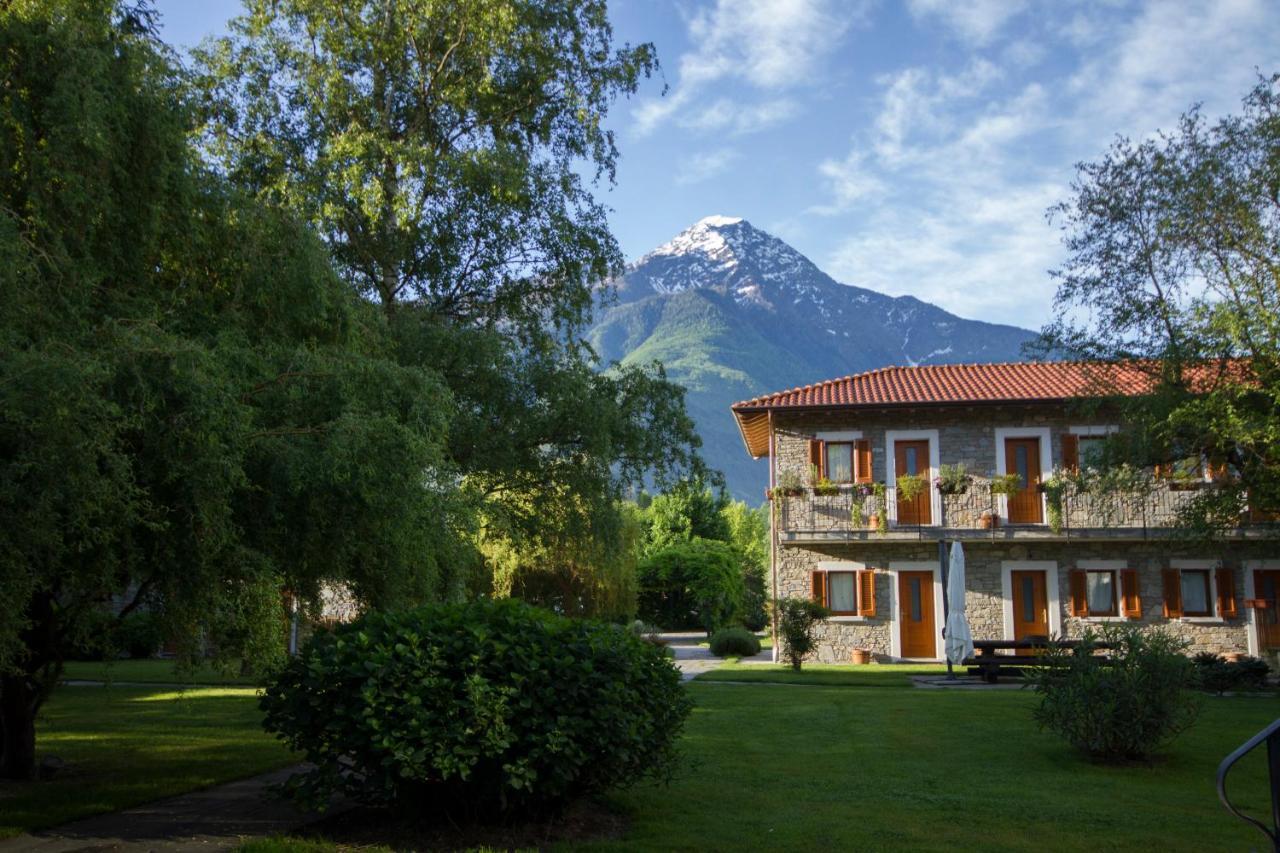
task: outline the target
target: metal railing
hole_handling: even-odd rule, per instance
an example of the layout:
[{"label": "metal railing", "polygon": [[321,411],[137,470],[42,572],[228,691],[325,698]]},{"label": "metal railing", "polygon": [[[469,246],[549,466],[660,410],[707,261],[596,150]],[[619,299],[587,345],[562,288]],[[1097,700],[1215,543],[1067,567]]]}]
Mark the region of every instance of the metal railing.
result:
[{"label": "metal railing", "polygon": [[[991,489],[990,481],[977,479],[963,493],[938,495],[932,506],[941,509],[941,519],[931,518],[930,523],[893,523],[890,529],[898,534],[913,533],[923,539],[932,538],[938,530],[990,530],[994,539],[1001,529],[1049,529],[1066,538],[1098,530],[1140,530],[1144,538],[1149,530],[1175,528],[1183,508],[1197,497],[1198,490],[1155,480],[1147,490],[1102,492],[1067,490],[1061,492],[1057,512],[1047,500],[1039,521],[1009,522],[1006,502]],[[858,487],[843,487],[835,494],[816,494],[807,489],[800,495],[780,496],[780,529],[787,533],[855,538],[873,531],[869,519],[883,511],[874,495],[862,493]],[[934,487],[923,499],[930,502]]]},{"label": "metal railing", "polygon": [[[1280,853],[1280,718],[1271,724],[1225,758],[1219,766],[1217,776],[1217,788],[1219,799],[1230,813],[1255,827],[1267,836],[1275,853]],[[1242,812],[1229,801],[1226,788],[1227,775],[1239,760],[1264,742],[1267,746],[1267,754],[1270,796],[1272,813],[1270,829],[1261,821]]]}]

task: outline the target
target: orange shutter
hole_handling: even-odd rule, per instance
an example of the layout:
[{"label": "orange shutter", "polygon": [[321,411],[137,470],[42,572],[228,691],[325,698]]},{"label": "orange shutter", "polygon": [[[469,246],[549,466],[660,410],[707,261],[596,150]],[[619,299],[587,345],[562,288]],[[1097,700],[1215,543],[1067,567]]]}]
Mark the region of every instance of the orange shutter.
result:
[{"label": "orange shutter", "polygon": [[1235,618],[1237,613],[1233,571],[1228,568],[1219,568],[1216,572],[1218,615],[1223,618]]},{"label": "orange shutter", "polygon": [[814,474],[814,479],[825,477],[825,446],[824,442],[818,439],[811,439],[809,442],[809,459],[810,469]]},{"label": "orange shutter", "polygon": [[1167,618],[1178,618],[1182,616],[1182,607],[1180,573],[1177,569],[1165,569],[1162,573],[1164,602],[1163,607],[1163,615]]},{"label": "orange shutter", "polygon": [[1079,467],[1079,440],[1077,435],[1071,434],[1063,434],[1061,438],[1062,466],[1064,470],[1071,471],[1076,471]]},{"label": "orange shutter", "polygon": [[858,439],[855,444],[856,464],[856,483],[872,483],[872,455],[870,441],[865,439]]},{"label": "orange shutter", "polygon": [[1120,572],[1122,615],[1127,618],[1137,619],[1141,618],[1141,599],[1139,589],[1139,578],[1137,570],[1125,569]]},{"label": "orange shutter", "polygon": [[876,616],[875,588],[875,572],[871,570],[858,571],[858,616]]},{"label": "orange shutter", "polygon": [[1088,615],[1087,602],[1087,596],[1086,573],[1082,570],[1071,570],[1069,574],[1070,599],[1069,608],[1070,616],[1083,617]]},{"label": "orange shutter", "polygon": [[826,606],[826,573],[821,571],[811,571],[812,600],[823,606]]}]

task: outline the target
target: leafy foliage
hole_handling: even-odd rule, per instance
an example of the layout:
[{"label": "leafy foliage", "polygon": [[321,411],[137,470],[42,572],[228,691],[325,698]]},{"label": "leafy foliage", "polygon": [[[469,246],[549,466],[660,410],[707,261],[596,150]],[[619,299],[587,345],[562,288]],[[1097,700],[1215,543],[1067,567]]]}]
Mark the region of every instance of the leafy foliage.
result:
[{"label": "leafy foliage", "polygon": [[[1061,735],[1074,747],[1096,759],[1106,761],[1145,760],[1195,722],[1200,703],[1190,690],[1197,680],[1192,662],[1183,653],[1186,643],[1161,630],[1147,630],[1130,626],[1107,626],[1099,634],[1087,629],[1077,647],[1052,646],[1044,655],[1049,665],[1028,676],[1041,701],[1033,713],[1038,724]],[[1107,647],[1105,657],[1095,653]]]},{"label": "leafy foliage", "polygon": [[711,635],[709,645],[710,651],[718,657],[748,657],[758,654],[761,648],[760,640],[750,631],[741,627],[734,626],[720,629]]},{"label": "leafy foliage", "polygon": [[1243,657],[1235,661],[1228,661],[1216,653],[1205,652],[1198,654],[1193,658],[1198,684],[1204,690],[1221,695],[1227,691],[1264,689],[1270,672],[1268,665],[1264,660],[1254,657]]},{"label": "leafy foliage", "polygon": [[393,614],[373,614],[317,637],[280,674],[261,699],[268,727],[317,766],[314,771],[293,781],[296,792],[310,802],[323,802],[331,792],[342,791],[364,802],[415,808],[431,803],[465,816],[546,810],[575,797],[669,776],[678,763],[677,741],[692,705],[663,649],[643,642],[626,629],[586,620],[566,620],[515,600],[431,606]]},{"label": "leafy foliage", "polygon": [[[1280,506],[1280,261],[1280,217],[1277,212],[1280,164],[1273,154],[1280,143],[1280,76],[1262,77],[1244,99],[1241,112],[1210,123],[1193,107],[1171,133],[1136,143],[1121,138],[1100,160],[1080,166],[1073,196],[1051,212],[1062,225],[1068,258],[1056,275],[1055,321],[1042,331],[1041,349],[1081,359],[1124,363],[1128,369],[1147,373],[1155,390],[1138,399],[1114,400],[1127,427],[1108,442],[1107,464],[1126,462],[1140,469],[1204,455],[1224,472],[1216,488],[1200,492],[1182,511],[1186,529],[1204,538],[1237,527],[1243,509],[1270,511]],[[1113,391],[1100,371],[1097,390],[1104,395]]]},{"label": "leafy foliage", "polygon": [[788,598],[775,602],[778,613],[779,635],[782,656],[796,671],[800,670],[805,656],[816,646],[816,629],[821,622],[830,616],[830,610],[809,599]]},{"label": "leafy foliage", "polygon": [[668,630],[702,629],[709,633],[733,622],[740,610],[745,590],[740,566],[733,548],[726,543],[703,539],[694,539],[688,542],[675,544],[641,559],[638,568],[639,590],[638,612],[641,619],[659,624]]}]

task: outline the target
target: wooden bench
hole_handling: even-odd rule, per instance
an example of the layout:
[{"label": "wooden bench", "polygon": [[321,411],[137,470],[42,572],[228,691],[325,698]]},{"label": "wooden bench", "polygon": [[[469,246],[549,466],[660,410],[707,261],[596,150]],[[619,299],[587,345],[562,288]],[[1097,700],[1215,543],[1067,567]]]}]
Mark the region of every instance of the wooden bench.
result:
[{"label": "wooden bench", "polygon": [[[1032,637],[1019,640],[974,640],[975,656],[965,660],[962,665],[967,666],[969,675],[978,675],[985,683],[996,684],[1001,675],[1021,675],[1024,669],[1046,666],[1050,660],[1042,655],[1049,647],[1049,637]],[[1073,648],[1079,646],[1079,641],[1063,640],[1054,644],[1059,647]],[[1011,650],[1016,654],[997,654],[1003,650]],[[1110,648],[1105,644],[1096,644],[1094,648]],[[1017,652],[1030,652],[1024,655]]]}]

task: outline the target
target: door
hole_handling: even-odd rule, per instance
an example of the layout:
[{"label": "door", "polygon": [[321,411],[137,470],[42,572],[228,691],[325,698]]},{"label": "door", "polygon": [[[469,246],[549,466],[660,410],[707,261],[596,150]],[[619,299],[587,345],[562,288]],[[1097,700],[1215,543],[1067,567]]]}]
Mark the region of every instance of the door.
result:
[{"label": "door", "polygon": [[897,520],[900,525],[919,525],[931,523],[931,483],[929,477],[929,440],[895,441],[895,476],[912,475],[924,475],[925,487],[912,500],[903,500],[898,489]]},{"label": "door", "polygon": [[1020,477],[1021,489],[1008,497],[1008,519],[1010,523],[1029,523],[1038,524],[1043,522],[1043,507],[1041,495],[1038,488],[1041,481],[1040,458],[1040,440],[1036,438],[1008,438],[1005,443],[1005,471],[1011,474],[1015,473]]},{"label": "door", "polygon": [[905,571],[898,574],[898,592],[901,639],[901,656],[911,658],[935,658],[937,629],[934,613],[934,573],[929,571]]},{"label": "door", "polygon": [[1264,599],[1268,606],[1254,610],[1258,632],[1259,650],[1264,654],[1269,650],[1280,649],[1280,570],[1254,570],[1254,595],[1256,599]]},{"label": "door", "polygon": [[[1014,632],[1014,640],[1020,640],[1032,637],[1049,637],[1049,630],[1046,573],[1041,570],[1011,571],[1011,586]],[[1035,655],[1035,649],[1019,649],[1016,653],[1020,655]]]}]

